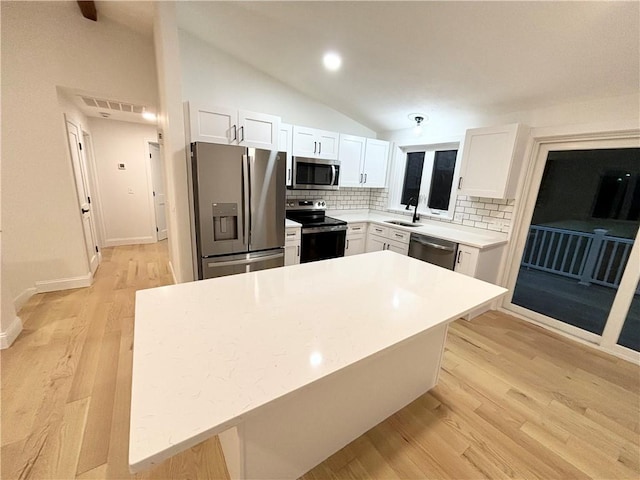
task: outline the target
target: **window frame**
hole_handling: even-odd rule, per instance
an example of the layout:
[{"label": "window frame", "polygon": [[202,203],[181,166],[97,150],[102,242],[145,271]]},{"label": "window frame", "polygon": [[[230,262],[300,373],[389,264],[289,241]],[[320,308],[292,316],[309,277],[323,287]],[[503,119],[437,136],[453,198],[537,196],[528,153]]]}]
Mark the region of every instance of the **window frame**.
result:
[{"label": "window frame", "polygon": [[[405,174],[407,153],[415,152],[425,152],[425,156],[420,189],[418,208],[418,214],[425,217],[449,220],[453,220],[458,192],[457,184],[459,180],[462,157],[462,139],[456,138],[448,141],[435,143],[415,145],[397,145],[392,160],[392,175],[389,184],[389,191],[387,209],[394,212],[405,213],[406,204],[401,203],[402,192]],[[435,151],[457,150],[456,159],[448,210],[430,209],[427,204],[431,188]]]}]

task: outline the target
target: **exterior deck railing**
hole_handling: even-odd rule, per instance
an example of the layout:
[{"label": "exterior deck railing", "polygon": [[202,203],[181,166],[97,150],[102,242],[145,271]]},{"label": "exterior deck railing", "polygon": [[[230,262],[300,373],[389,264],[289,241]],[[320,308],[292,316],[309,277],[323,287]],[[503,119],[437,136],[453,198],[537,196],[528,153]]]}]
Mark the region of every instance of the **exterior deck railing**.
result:
[{"label": "exterior deck railing", "polygon": [[595,229],[593,233],[587,233],[551,227],[531,225],[521,265],[527,267],[577,279],[580,284],[588,285],[592,283],[614,288],[618,287],[630,254],[634,240],[606,235],[607,229]]}]

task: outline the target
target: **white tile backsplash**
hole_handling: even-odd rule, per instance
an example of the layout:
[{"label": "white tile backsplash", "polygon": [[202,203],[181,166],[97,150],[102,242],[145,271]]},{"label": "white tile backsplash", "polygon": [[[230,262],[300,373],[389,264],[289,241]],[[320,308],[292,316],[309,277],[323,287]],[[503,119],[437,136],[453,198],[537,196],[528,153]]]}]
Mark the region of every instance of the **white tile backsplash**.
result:
[{"label": "white tile backsplash", "polygon": [[[506,200],[458,195],[453,219],[449,220],[432,217],[424,217],[436,221],[471,226],[476,228],[508,233],[512,218],[515,200]],[[356,210],[367,209],[381,211],[387,211],[388,195],[388,189],[341,188],[337,191],[311,190],[287,190],[287,199],[314,199],[323,198],[327,203],[327,208],[331,210]],[[407,211],[401,213],[411,216],[413,211]],[[392,213],[400,213],[396,211]]]},{"label": "white tile backsplash", "polygon": [[[460,224],[488,230],[503,232],[509,232],[514,206],[515,200],[504,200],[458,195],[453,220],[442,219],[434,217],[426,217],[432,220],[448,223]],[[388,197],[388,189],[371,189],[369,209],[383,211],[388,211],[387,207]],[[411,216],[413,212],[406,212],[406,215]]]},{"label": "white tile backsplash", "polygon": [[286,199],[324,199],[327,203],[327,208],[331,210],[369,209],[370,199],[370,189],[354,188],[341,188],[337,191],[317,190],[287,190]]}]

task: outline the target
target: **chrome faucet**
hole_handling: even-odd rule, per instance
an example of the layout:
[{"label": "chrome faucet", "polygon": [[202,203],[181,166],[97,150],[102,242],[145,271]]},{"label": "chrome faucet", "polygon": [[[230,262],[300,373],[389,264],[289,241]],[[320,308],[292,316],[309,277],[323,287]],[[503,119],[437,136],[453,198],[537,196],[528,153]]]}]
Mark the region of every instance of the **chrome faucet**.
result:
[{"label": "chrome faucet", "polygon": [[417,213],[417,209],[419,201],[419,197],[411,197],[407,203],[405,210],[409,210],[410,206],[414,206],[411,202],[415,201],[415,209],[413,214],[412,221],[414,223],[416,223],[420,218],[420,217]]}]

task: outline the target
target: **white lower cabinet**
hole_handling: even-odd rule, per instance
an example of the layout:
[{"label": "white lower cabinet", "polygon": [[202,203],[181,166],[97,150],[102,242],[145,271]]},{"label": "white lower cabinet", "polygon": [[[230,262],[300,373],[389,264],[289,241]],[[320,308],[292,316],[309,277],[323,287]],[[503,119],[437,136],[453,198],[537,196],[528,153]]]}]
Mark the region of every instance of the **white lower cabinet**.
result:
[{"label": "white lower cabinet", "polygon": [[463,244],[459,244],[454,271],[485,281],[496,284],[498,283],[498,275],[503,252],[504,252],[504,245],[489,248],[481,249]]},{"label": "white lower cabinet", "polygon": [[301,227],[288,227],[285,231],[285,257],[284,266],[299,264],[300,262],[301,234]]},{"label": "white lower cabinet", "polygon": [[371,224],[368,232],[366,246],[366,251],[369,252],[384,250],[390,250],[403,255],[408,255],[410,235],[408,232],[374,224]]},{"label": "white lower cabinet", "polygon": [[352,224],[348,224],[345,247],[345,256],[349,256],[358,254],[365,253],[366,235],[366,223],[354,223]]},{"label": "white lower cabinet", "polygon": [[454,271],[473,277],[474,278],[479,254],[479,249],[465,245],[459,244]]}]

